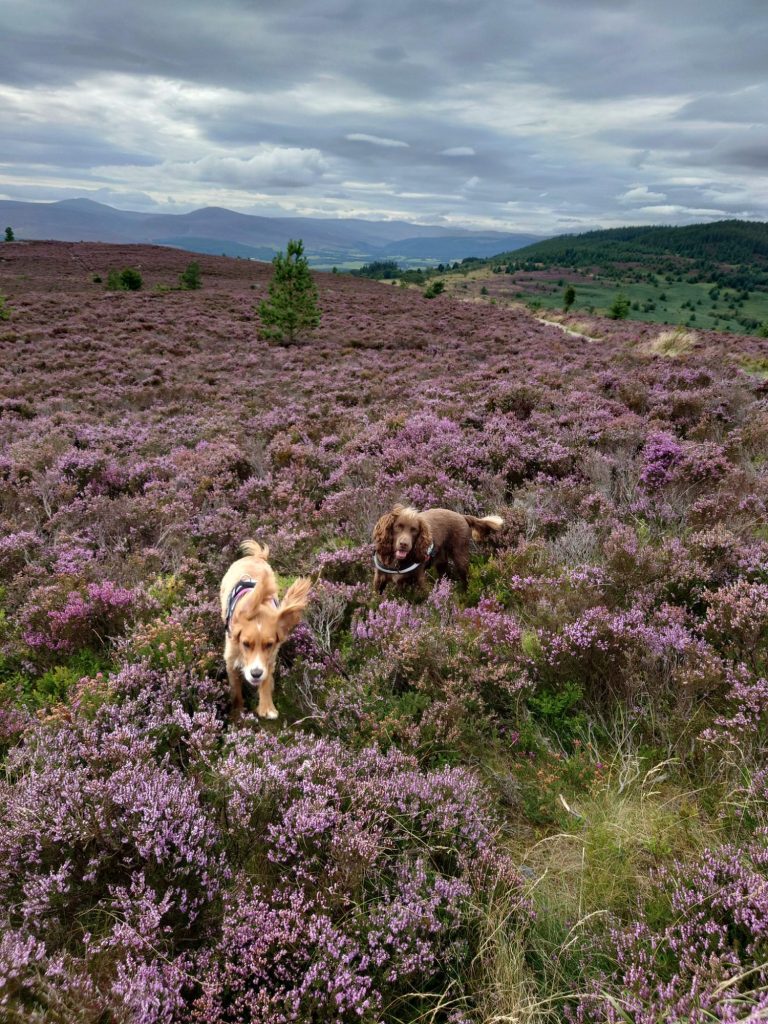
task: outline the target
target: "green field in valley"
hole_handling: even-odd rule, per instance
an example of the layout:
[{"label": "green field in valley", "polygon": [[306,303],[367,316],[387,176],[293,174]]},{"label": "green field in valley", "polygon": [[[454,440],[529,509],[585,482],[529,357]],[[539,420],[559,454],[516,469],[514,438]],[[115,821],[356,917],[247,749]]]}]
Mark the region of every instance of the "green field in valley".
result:
[{"label": "green field in valley", "polygon": [[[716,330],[736,330],[742,333],[759,333],[762,326],[768,322],[768,293],[762,291],[747,293],[727,288],[720,288],[710,283],[691,283],[687,281],[676,281],[669,283],[659,280],[658,284],[596,279],[588,283],[573,283],[576,297],[571,310],[607,314],[619,292],[630,301],[629,318],[650,322],[681,324]],[[542,309],[562,308],[564,292],[569,283],[568,278],[563,276],[562,281],[548,283],[545,291],[539,283],[534,292],[518,286],[515,290],[515,296],[523,301],[539,303]]]}]

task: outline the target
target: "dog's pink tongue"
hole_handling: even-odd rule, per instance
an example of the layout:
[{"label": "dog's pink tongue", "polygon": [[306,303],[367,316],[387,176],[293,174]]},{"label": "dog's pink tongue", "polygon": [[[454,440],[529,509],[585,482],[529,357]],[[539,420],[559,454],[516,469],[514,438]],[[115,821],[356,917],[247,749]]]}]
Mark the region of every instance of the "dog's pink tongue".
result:
[{"label": "dog's pink tongue", "polygon": [[399,560],[403,560],[409,552],[405,551],[397,550],[395,553],[397,559]]}]

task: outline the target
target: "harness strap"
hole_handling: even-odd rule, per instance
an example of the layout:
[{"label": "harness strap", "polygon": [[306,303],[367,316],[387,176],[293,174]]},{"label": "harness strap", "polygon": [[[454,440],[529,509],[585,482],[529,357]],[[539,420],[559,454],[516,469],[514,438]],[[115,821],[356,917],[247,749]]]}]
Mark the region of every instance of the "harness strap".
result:
[{"label": "harness strap", "polygon": [[432,542],[427,552],[427,556],[424,562],[416,562],[404,569],[393,569],[383,566],[374,552],[373,557],[374,565],[377,570],[385,574],[402,576],[410,573],[423,566],[429,565],[435,553],[435,546]]},{"label": "harness strap", "polygon": [[[237,583],[230,593],[227,604],[227,610],[225,622],[225,630],[228,635],[230,634],[230,626],[236,605],[243,594],[252,590],[256,587],[258,582],[249,577],[245,577]],[[279,600],[275,595],[272,600],[275,607],[279,607]]]}]

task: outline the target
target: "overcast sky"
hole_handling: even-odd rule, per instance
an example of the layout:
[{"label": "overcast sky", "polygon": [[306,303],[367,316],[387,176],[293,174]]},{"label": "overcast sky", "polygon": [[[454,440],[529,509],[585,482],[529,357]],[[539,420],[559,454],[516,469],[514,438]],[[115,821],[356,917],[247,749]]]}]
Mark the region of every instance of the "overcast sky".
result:
[{"label": "overcast sky", "polygon": [[46,200],[84,196],[127,210],[180,212],[212,204],[250,213],[404,219],[423,223],[552,233],[623,224],[697,222],[729,217],[768,220],[768,4],[763,0],[489,0],[132,0],[0,0],[0,198]]}]

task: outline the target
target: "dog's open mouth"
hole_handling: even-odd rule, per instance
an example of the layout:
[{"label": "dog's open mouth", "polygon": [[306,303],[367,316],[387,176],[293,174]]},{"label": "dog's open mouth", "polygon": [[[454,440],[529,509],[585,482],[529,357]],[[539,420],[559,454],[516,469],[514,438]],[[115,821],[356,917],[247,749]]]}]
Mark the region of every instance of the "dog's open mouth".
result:
[{"label": "dog's open mouth", "polygon": [[398,548],[395,552],[396,559],[401,560],[405,559],[409,553],[409,549],[402,549]]}]

